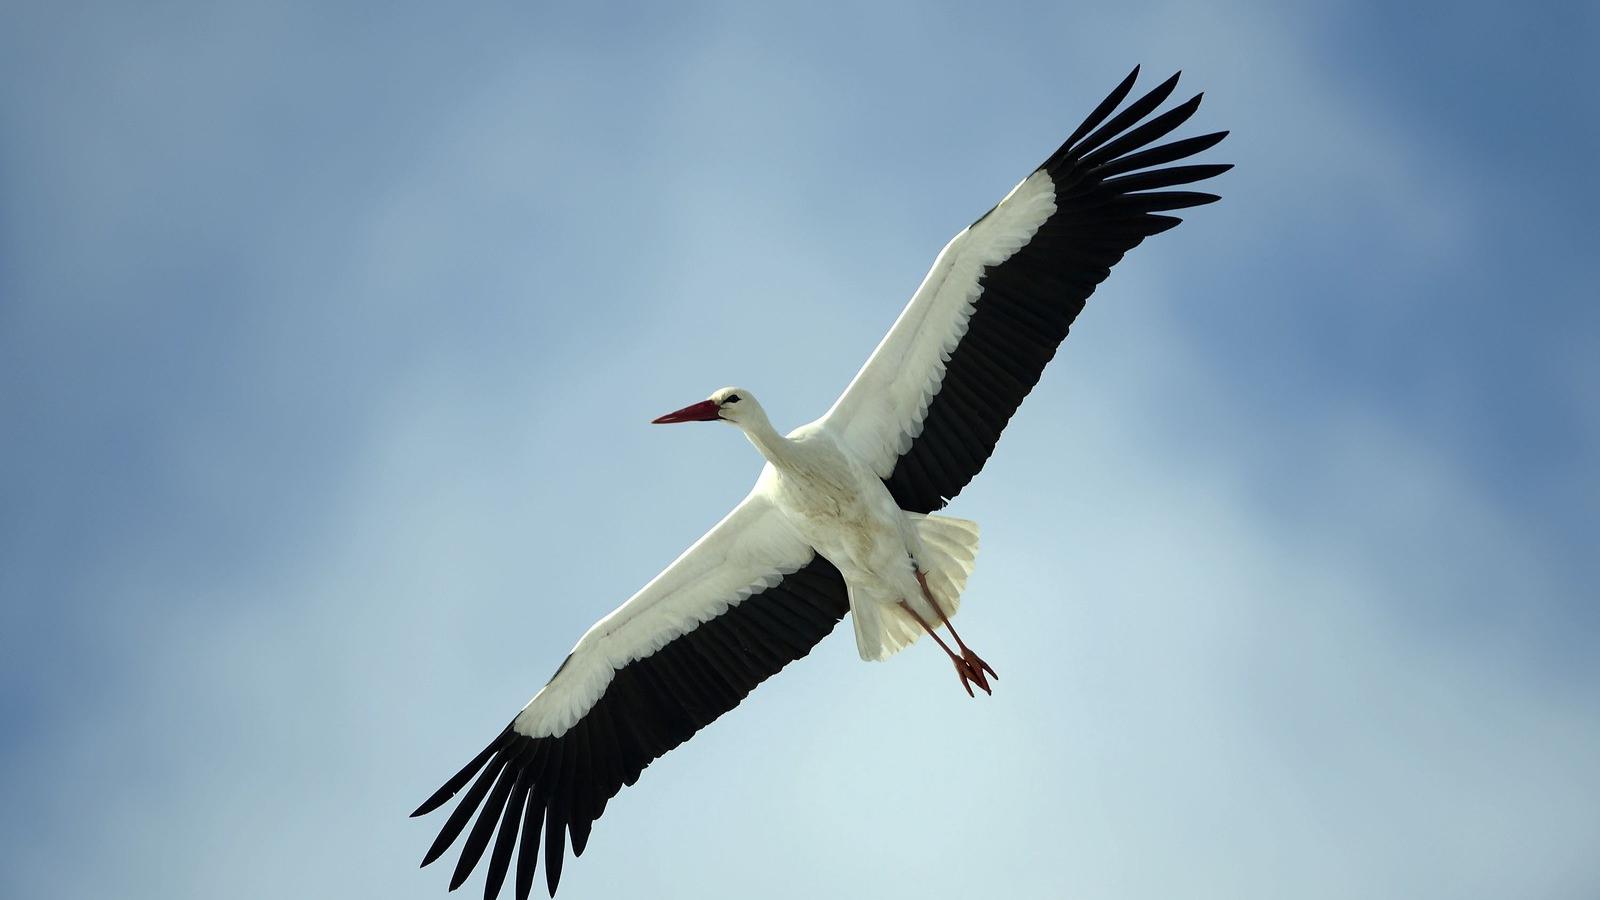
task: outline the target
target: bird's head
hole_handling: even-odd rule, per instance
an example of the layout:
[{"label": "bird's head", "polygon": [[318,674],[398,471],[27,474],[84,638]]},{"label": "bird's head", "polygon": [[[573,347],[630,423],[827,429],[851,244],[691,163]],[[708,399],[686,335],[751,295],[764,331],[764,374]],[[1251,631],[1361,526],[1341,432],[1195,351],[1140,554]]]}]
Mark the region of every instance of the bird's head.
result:
[{"label": "bird's head", "polygon": [[653,424],[664,424],[699,421],[727,421],[737,425],[754,415],[759,415],[759,406],[748,390],[735,387],[726,387],[716,391],[707,399],[654,419]]}]

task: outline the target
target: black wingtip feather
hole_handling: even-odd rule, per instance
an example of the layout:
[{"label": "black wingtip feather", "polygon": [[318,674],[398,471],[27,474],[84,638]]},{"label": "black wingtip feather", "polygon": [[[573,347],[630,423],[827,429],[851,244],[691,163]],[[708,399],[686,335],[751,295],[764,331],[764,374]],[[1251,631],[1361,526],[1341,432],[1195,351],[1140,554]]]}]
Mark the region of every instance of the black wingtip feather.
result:
[{"label": "black wingtip feather", "polygon": [[[1141,69],[1140,65],[1136,65],[1125,78],[1080,124],[1061,146],[1056,155],[1064,155],[1076,142],[1110,115],[1131,90],[1136,81]],[[1046,167],[1050,167],[1056,156],[1052,156],[1051,161],[1047,161]]]},{"label": "black wingtip feather", "polygon": [[484,769],[445,824],[425,855],[421,865],[425,867],[437,859],[453,843],[478,807],[498,776],[505,763],[505,759],[497,757],[494,764]]},{"label": "black wingtip feather", "polygon": [[586,814],[575,818],[574,822],[569,827],[574,858],[581,857],[586,847],[588,838],[591,832],[592,820]]},{"label": "black wingtip feather", "polygon": [[509,725],[491,743],[410,814],[410,817],[418,817],[432,812],[447,802],[487,763],[492,755],[504,747],[509,740],[512,733]]},{"label": "black wingtip feather", "polygon": [[1222,131],[1190,138],[1183,139],[1136,152],[1105,163],[1098,170],[1101,177],[1108,178],[1125,173],[1147,169],[1184,159],[1209,149],[1226,137],[1228,132]]},{"label": "black wingtip feather", "polygon": [[1147,235],[1153,235],[1161,233],[1179,225],[1183,221],[1179,217],[1151,214],[1144,217],[1149,224]]},{"label": "black wingtip feather", "polygon": [[545,857],[545,873],[548,892],[552,898],[558,886],[563,865],[566,847],[566,831],[574,786],[573,777],[576,767],[576,755],[574,746],[565,745],[559,760],[559,779],[552,787],[546,812]]},{"label": "black wingtip feather", "polygon": [[540,836],[542,831],[544,807],[538,799],[539,789],[531,789],[524,809],[522,828],[519,842],[515,884],[516,900],[528,900],[537,869]]},{"label": "black wingtip feather", "polygon": [[585,717],[574,727],[577,756],[572,778],[574,787],[569,820],[569,830],[575,858],[580,857],[586,844],[592,818],[591,803],[592,793],[589,786],[593,784],[592,768],[594,761],[591,737],[593,722],[592,717]]},{"label": "black wingtip feather", "polygon": [[1177,86],[1179,75],[1175,74],[1125,108],[1072,148],[1071,157],[1081,158],[1093,152],[1106,142],[1112,140],[1154,110],[1171,95]]},{"label": "black wingtip feather", "polygon": [[1119,205],[1125,209],[1136,210],[1141,213],[1149,213],[1189,208],[1213,203],[1220,199],[1219,195],[1203,192],[1171,191],[1144,194],[1133,194],[1123,199]]},{"label": "black wingtip feather", "polygon": [[545,840],[545,869],[547,890],[550,897],[554,897],[559,883],[565,855],[565,826],[557,820],[549,817],[547,812],[547,824]]},{"label": "black wingtip feather", "polygon": [[450,882],[450,890],[454,890],[464,883],[480,860],[503,817],[503,811],[512,790],[520,776],[520,762],[523,754],[519,754],[502,768],[494,786],[483,805],[471,830],[468,834]]},{"label": "black wingtip feather", "polygon": [[503,885],[517,840],[518,828],[522,818],[531,779],[529,766],[523,765],[520,770],[509,799],[505,805],[485,879],[484,900],[494,900]]},{"label": "black wingtip feather", "polygon": [[1233,166],[1229,164],[1205,164],[1168,167],[1142,171],[1105,180],[1103,186],[1121,193],[1130,193],[1194,183],[1212,178],[1229,171]]},{"label": "black wingtip feather", "polygon": [[1189,100],[1115,138],[1081,159],[1080,165],[1088,170],[1125,154],[1143,147],[1166,136],[1186,122],[1198,110],[1202,95],[1197,95]]}]

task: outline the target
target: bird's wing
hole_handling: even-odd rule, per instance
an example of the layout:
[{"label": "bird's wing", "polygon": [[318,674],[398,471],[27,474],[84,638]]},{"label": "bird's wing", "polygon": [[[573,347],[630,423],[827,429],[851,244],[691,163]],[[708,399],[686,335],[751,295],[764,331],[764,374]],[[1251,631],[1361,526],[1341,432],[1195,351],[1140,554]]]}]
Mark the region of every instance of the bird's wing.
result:
[{"label": "bird's wing", "polygon": [[451,880],[452,890],[465,880],[492,842],[484,897],[498,894],[513,856],[517,857],[516,897],[525,899],[532,884],[542,837],[548,890],[554,896],[569,833],[575,854],[582,854],[593,822],[623,785],[634,783],[645,766],[739,703],[755,686],[807,652],[832,630],[849,608],[841,575],[793,531],[759,485],[755,491],[651,582],[586,633],[551,679],[488,746],[412,814],[427,814],[468,788],[424,858],[427,866],[456,841],[476,813]]},{"label": "bird's wing", "polygon": [[1171,165],[1217,144],[1226,131],[1155,145],[1195,113],[1201,96],[1147,119],[1175,89],[1177,74],[1113,116],[1139,74],[1137,67],[1043,164],[1022,181],[994,208],[948,243],[904,311],[834,406],[818,422],[877,470],[902,508],[923,513],[941,508],[981,470],[1009,419],[1038,379],[1092,292],[1126,252],[1148,237],[1177,225],[1181,219],[1161,213],[1216,201],[1214,194],[1167,189],[1218,176],[1228,165]]}]

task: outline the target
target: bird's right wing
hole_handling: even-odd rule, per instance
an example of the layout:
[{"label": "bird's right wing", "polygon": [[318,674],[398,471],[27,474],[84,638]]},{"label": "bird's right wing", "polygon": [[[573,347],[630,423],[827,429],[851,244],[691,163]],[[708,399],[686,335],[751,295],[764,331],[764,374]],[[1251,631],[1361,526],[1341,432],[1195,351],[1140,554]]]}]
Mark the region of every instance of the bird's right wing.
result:
[{"label": "bird's right wing", "polygon": [[1222,174],[1229,165],[1171,165],[1217,144],[1226,131],[1158,144],[1197,111],[1199,96],[1158,115],[1152,115],[1176,87],[1176,75],[1116,113],[1137,79],[1137,67],[1042,165],[1019,183],[999,204],[949,242],[894,325],[820,424],[877,471],[903,510],[933,512],[957,495],[984,466],[1008,421],[1037,382],[1090,295],[1124,254],[1150,236],[1179,225],[1180,219],[1165,213],[1216,201],[1214,194],[1175,189]]},{"label": "bird's right wing", "polygon": [[424,858],[424,866],[442,855],[477,814],[452,877],[452,891],[466,879],[493,840],[484,897],[498,895],[513,855],[517,855],[516,897],[526,899],[534,876],[542,832],[548,890],[555,895],[569,833],[575,854],[582,855],[592,824],[624,784],[633,784],[645,766],[739,703],[758,684],[807,652],[833,629],[849,608],[841,575],[797,535],[759,487],[656,578],[586,633],[553,677],[490,744],[412,814],[431,813],[472,782]]}]

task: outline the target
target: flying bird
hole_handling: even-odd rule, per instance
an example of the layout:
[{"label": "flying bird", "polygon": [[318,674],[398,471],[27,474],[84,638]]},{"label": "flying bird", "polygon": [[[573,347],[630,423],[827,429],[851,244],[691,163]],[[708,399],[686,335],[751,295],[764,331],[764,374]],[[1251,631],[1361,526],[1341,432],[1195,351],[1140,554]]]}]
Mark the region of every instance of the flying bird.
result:
[{"label": "flying bird", "polygon": [[994,207],[947,243],[905,309],[843,394],[820,419],[780,435],[751,391],[730,386],[654,422],[720,421],[738,428],[767,461],[753,489],[730,513],[642,589],[585,633],[549,681],[490,743],[412,814],[429,814],[466,789],[423,859],[427,866],[466,833],[449,888],[458,888],[489,851],[484,897],[497,896],[516,858],[515,896],[526,900],[543,846],[547,889],[556,893],[568,839],[579,856],[608,801],[648,765],[742,701],[755,686],[811,650],[849,612],[861,658],[882,660],[927,634],[939,643],[967,693],[992,690],[996,671],[964,642],[951,624],[975,559],[979,529],[969,521],[935,514],[983,468],[1006,424],[1039,378],[1091,293],[1129,249],[1181,222],[1167,212],[1214,202],[1217,195],[1174,189],[1222,174],[1228,164],[1176,164],[1219,143],[1225,131],[1157,144],[1195,114],[1201,95],[1153,116],[1177,86],[1176,74],[1121,110],[1139,74],[1137,66],[1046,160]]}]

